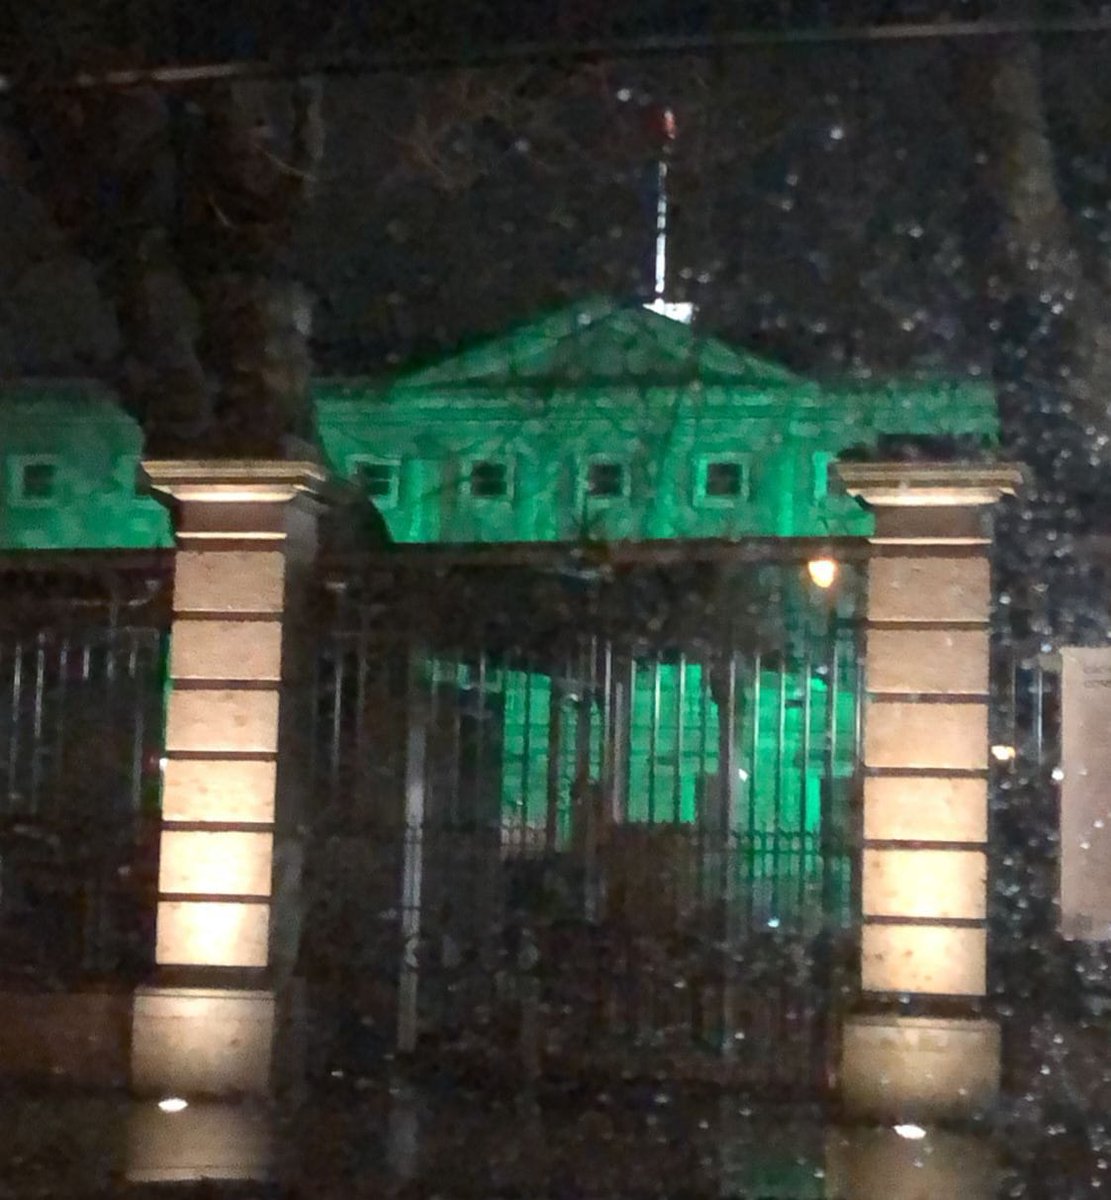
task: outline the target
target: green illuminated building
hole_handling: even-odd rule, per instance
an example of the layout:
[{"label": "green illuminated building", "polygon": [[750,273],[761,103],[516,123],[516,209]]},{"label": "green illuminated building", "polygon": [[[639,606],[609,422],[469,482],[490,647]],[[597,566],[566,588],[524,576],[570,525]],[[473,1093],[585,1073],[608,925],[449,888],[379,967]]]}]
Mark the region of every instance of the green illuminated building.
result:
[{"label": "green illuminated building", "polygon": [[[828,465],[843,451],[895,435],[950,435],[993,440],[998,427],[994,399],[989,386],[965,382],[820,385],[644,309],[600,301],[558,312],[469,351],[389,380],[320,379],[315,386],[320,436],[327,458],[338,473],[363,484],[398,542],[436,543],[867,534],[868,515],[829,487]],[[13,549],[144,547],[169,544],[168,526],[159,504],[134,489],[141,444],[139,430],[105,391],[88,384],[43,382],[7,387],[0,408],[0,546]]]},{"label": "green illuminated building", "polygon": [[[398,543],[545,542],[868,535],[870,516],[832,486],[829,467],[841,453],[901,436],[947,436],[991,443],[998,428],[991,388],[968,382],[817,383],[644,309],[602,300],[576,305],[437,363],[388,379],[320,379],[314,386],[323,451],[337,473],[363,486]],[[171,543],[163,508],[135,489],[141,434],[106,393],[88,385],[41,383],[9,388],[0,409],[0,546],[10,549],[153,547]],[[813,838],[832,801],[821,790],[855,770],[852,738],[830,739],[829,731],[852,724],[855,657],[851,647],[822,667],[826,631],[807,630],[806,580],[777,598],[790,629],[768,669],[758,667],[743,682],[733,740],[737,777],[732,822],[754,839],[788,832]],[[631,666],[626,701],[628,821],[684,825],[697,822],[700,798],[721,769],[720,713],[701,662],[660,654]],[[564,729],[578,721],[575,696],[548,675],[504,668],[484,682],[500,716],[497,793],[503,820],[532,837],[550,820],[549,734],[554,708],[562,706]],[[576,770],[597,778],[603,750],[596,712],[561,749],[559,823],[570,838]],[[430,671],[459,691],[473,685],[462,663],[430,663]],[[819,842],[800,840],[790,856],[800,880],[811,873]],[[783,874],[777,842],[754,877]]]}]

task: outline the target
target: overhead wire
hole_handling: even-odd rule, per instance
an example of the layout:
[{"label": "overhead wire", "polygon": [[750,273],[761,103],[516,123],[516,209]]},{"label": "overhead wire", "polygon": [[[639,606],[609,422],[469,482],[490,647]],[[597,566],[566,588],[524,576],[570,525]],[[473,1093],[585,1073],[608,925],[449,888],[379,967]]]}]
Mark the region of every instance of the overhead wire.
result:
[{"label": "overhead wire", "polygon": [[694,34],[633,35],[606,39],[517,41],[499,45],[487,42],[469,50],[450,48],[399,53],[321,55],[271,61],[246,59],[119,68],[97,71],[78,70],[69,75],[44,78],[36,73],[0,73],[0,95],[39,91],[129,90],[143,87],[184,88],[256,80],[288,80],[311,77],[434,73],[442,71],[532,63],[568,64],[605,58],[640,59],[679,55],[699,55],[790,46],[800,47],[885,45],[937,41],[985,41],[1034,36],[1048,39],[1111,33],[1111,16],[1027,20],[980,20],[828,26],[771,30],[723,30]]}]

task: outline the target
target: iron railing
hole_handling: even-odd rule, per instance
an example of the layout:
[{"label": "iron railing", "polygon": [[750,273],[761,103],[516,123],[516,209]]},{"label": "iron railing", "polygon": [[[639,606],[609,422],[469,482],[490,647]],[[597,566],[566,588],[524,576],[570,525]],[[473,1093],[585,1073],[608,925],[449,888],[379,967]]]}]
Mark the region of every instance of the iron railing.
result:
[{"label": "iron railing", "polygon": [[856,567],[848,562],[833,593],[813,588],[797,550],[782,544],[761,554],[566,566],[556,555],[522,564],[371,560],[333,580],[318,653],[314,825],[310,856],[309,976],[332,981],[332,995],[361,996],[359,1030],[373,1030],[380,1047],[489,1054],[511,1048],[519,1063],[651,1071],[682,1060],[691,1072],[774,1090],[813,1092],[828,1076],[832,1014],[843,1005],[855,932],[856,793],[860,721]]},{"label": "iron railing", "polygon": [[0,559],[0,962],[0,973],[10,981],[51,984],[80,977],[133,975],[148,963],[152,944],[157,814],[167,620],[167,562],[151,555],[12,555]]}]

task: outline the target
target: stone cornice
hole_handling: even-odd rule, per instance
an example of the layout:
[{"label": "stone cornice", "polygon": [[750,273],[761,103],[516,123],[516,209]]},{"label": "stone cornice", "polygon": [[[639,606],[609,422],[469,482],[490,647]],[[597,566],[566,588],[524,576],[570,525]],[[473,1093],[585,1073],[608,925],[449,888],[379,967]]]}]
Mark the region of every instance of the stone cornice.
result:
[{"label": "stone cornice", "polygon": [[835,463],[835,470],[849,494],[874,507],[936,507],[953,508],[994,505],[1004,496],[1015,494],[1024,479],[1022,467],[1007,463],[879,462],[858,463]]},{"label": "stone cornice", "polygon": [[335,488],[331,473],[324,467],[314,462],[260,459],[248,460],[144,460],[141,469],[152,490],[180,501],[211,503],[245,502],[256,503],[282,503],[301,498],[323,500],[331,498]]}]

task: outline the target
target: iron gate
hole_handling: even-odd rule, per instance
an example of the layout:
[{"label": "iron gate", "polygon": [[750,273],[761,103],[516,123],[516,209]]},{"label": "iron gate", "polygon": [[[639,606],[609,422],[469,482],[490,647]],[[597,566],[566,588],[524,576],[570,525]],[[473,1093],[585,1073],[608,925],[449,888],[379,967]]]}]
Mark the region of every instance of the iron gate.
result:
[{"label": "iron gate", "polygon": [[805,560],[778,558],[591,565],[406,566],[403,557],[334,586],[318,663],[316,819],[309,869],[311,908],[305,971],[364,1048],[434,1051],[534,1070],[647,1074],[663,1071],[808,1095],[825,1087],[831,1048],[830,1020],[851,977],[854,806],[860,714],[855,567],[845,564],[837,588],[821,593],[806,578]]}]

